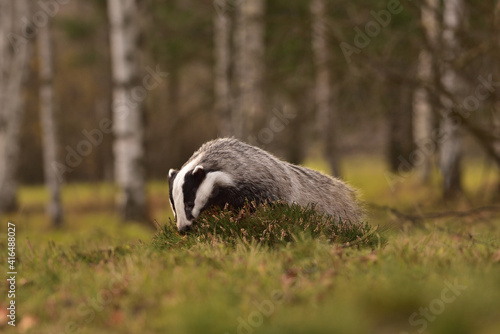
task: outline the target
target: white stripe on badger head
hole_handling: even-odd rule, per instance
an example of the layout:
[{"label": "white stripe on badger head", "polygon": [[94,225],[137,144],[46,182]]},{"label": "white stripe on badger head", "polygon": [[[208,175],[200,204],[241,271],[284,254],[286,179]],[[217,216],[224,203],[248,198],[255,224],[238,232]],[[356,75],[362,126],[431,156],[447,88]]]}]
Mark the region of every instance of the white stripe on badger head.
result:
[{"label": "white stripe on badger head", "polygon": [[208,173],[196,192],[195,203],[192,214],[196,219],[200,213],[201,209],[203,209],[210,197],[215,186],[230,186],[234,184],[234,183],[230,175],[224,172],[220,171],[213,172]]},{"label": "white stripe on badger head", "polygon": [[190,226],[191,222],[186,217],[184,201],[183,186],[185,181],[185,177],[188,172],[194,169],[194,168],[202,158],[202,155],[200,155],[180,170],[177,175],[174,181],[173,188],[173,198],[177,214],[176,224],[178,229],[180,229],[185,226]]}]

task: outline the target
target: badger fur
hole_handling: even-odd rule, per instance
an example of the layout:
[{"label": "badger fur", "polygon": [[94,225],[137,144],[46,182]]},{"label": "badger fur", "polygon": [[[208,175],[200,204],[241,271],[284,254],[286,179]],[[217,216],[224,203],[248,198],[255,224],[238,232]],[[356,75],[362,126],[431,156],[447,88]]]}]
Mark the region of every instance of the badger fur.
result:
[{"label": "badger fur", "polygon": [[264,150],[247,144],[233,138],[222,138],[205,143],[178,171],[173,169],[169,170],[169,197],[179,231],[185,231],[189,229],[193,221],[208,207],[215,206],[223,208],[226,204],[234,208],[241,208],[247,200],[257,202],[282,200],[290,204],[295,203],[303,206],[314,204],[317,210],[338,219],[355,223],[360,222],[362,218],[362,211],[357,202],[355,192],[351,188],[341,181],[316,171],[282,161]]}]

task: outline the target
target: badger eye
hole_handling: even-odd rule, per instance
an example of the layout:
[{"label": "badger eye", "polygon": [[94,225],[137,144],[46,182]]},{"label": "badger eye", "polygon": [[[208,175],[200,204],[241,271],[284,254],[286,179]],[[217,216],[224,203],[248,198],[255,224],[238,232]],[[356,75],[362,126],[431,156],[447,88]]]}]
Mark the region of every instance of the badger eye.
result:
[{"label": "badger eye", "polygon": [[194,209],[194,203],[186,203],[186,210],[191,211]]}]

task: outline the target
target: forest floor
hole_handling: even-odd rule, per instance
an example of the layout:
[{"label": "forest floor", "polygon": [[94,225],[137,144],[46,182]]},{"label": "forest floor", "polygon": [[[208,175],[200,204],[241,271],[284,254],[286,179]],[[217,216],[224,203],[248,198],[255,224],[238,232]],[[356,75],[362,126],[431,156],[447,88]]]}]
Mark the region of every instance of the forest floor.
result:
[{"label": "forest floor", "polygon": [[[368,222],[375,230],[372,235],[380,238],[380,242],[368,245],[332,243],[325,237],[300,232],[289,242],[260,244],[248,238],[240,240],[210,239],[200,235],[180,236],[171,231],[167,182],[152,182],[148,187],[151,214],[162,227],[163,232],[138,224],[121,224],[114,208],[115,187],[104,184],[69,184],[64,187],[65,225],[59,229],[52,229],[43,211],[47,195],[43,187],[23,187],[20,194],[21,209],[17,214],[3,219],[0,234],[0,249],[7,254],[7,220],[16,225],[16,328],[7,325],[8,283],[0,284],[0,332],[5,333],[294,333],[454,333],[500,333],[500,214],[495,189],[498,184],[498,172],[476,161],[467,165],[464,182],[466,193],[462,199],[444,204],[440,199],[439,180],[435,174],[431,186],[421,186],[413,173],[396,176],[387,173],[382,161],[368,157],[349,158],[344,162],[345,179],[360,190],[367,204]],[[2,272],[8,273],[7,256],[3,256]],[[164,234],[178,239],[170,245]],[[322,164],[311,164],[321,169]]]}]

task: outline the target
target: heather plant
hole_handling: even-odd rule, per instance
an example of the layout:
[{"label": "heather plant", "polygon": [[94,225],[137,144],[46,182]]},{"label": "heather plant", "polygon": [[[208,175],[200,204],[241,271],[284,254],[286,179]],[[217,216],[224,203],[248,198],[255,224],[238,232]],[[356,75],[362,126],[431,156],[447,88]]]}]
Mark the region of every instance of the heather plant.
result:
[{"label": "heather plant", "polygon": [[347,247],[369,247],[374,248],[384,244],[385,240],[378,231],[378,227],[372,227],[368,223],[343,221],[321,214],[315,210],[314,206],[301,207],[295,204],[291,205],[281,202],[257,204],[252,201],[239,210],[232,210],[227,207],[222,210],[215,208],[206,211],[198,219],[192,230],[186,235],[179,234],[172,221],[161,227],[153,239],[153,245],[159,248],[172,247],[182,245],[189,246],[195,243],[223,243],[233,245],[240,241],[246,244],[255,242],[269,246],[283,245],[295,241],[299,235],[305,234],[315,238],[323,237],[334,243]]}]

